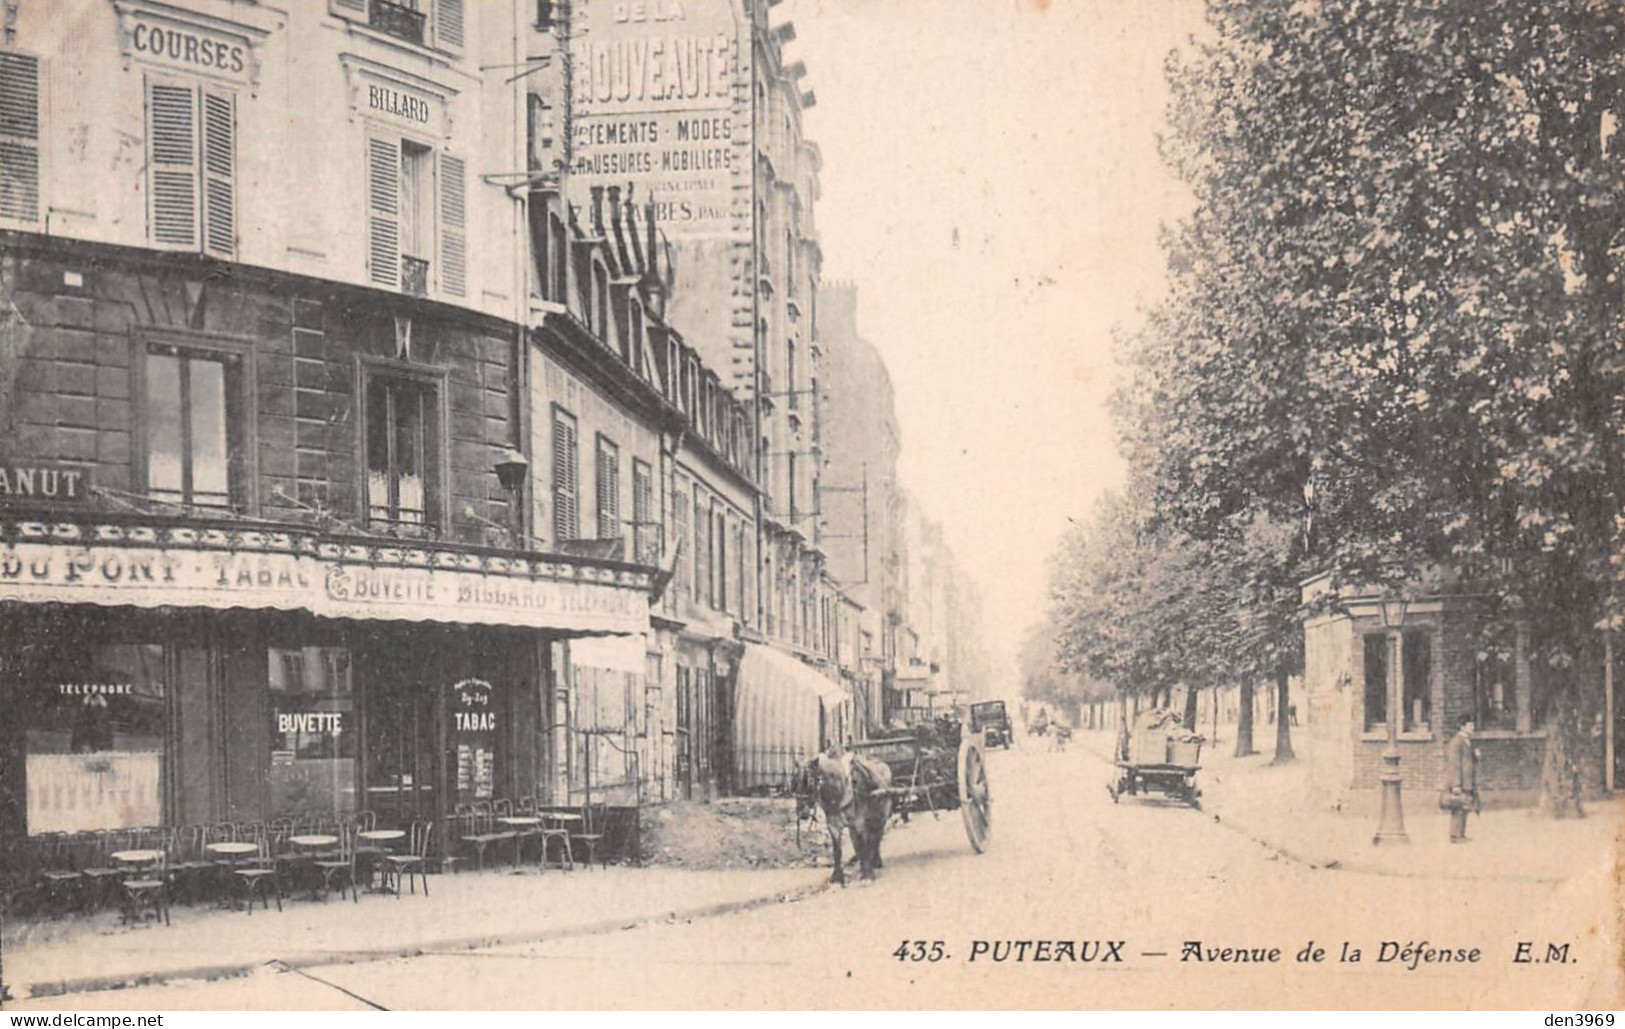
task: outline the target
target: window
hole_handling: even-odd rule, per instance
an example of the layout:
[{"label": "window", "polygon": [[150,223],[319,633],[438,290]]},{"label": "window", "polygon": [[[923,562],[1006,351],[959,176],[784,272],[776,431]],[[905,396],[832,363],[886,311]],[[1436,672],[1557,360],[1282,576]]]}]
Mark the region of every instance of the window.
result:
[{"label": "window", "polygon": [[798,514],[798,497],[797,482],[798,478],[797,453],[792,452],[787,455],[787,468],[789,517],[792,522],[796,521]]},{"label": "window", "polygon": [[[433,270],[438,276],[436,284],[441,293],[458,297],[466,294],[466,167],[464,159],[440,152],[437,168],[435,151],[411,139],[377,136],[367,139],[367,234],[369,279],[372,283],[416,295],[429,294]],[[431,260],[438,246],[438,263]]]},{"label": "window", "polygon": [[338,16],[364,22],[374,30],[418,46],[429,46],[448,51],[459,51],[463,48],[466,34],[464,0],[330,0],[330,10]]},{"label": "window", "polygon": [[1403,727],[1405,731],[1425,730],[1431,725],[1431,674],[1432,654],[1430,634],[1424,631],[1408,631],[1403,634],[1402,661],[1403,676],[1402,681]]},{"label": "window", "polygon": [[1388,688],[1388,637],[1384,634],[1368,634],[1363,637],[1364,703],[1364,725],[1367,730],[1381,729],[1386,725]]},{"label": "window", "polygon": [[602,262],[594,260],[591,267],[591,305],[588,317],[589,327],[598,335],[600,342],[609,345],[609,295],[608,270]]},{"label": "window", "polygon": [[694,568],[693,585],[693,598],[697,603],[705,600],[708,575],[708,551],[706,544],[709,520],[705,512],[700,488],[696,485],[693,492]]},{"label": "window", "polygon": [[620,497],[619,474],[619,453],[617,445],[601,435],[597,437],[596,471],[597,539],[620,539],[622,535],[619,502]]},{"label": "window", "polygon": [[145,354],[143,404],[147,491],[152,498],[190,507],[230,510],[243,508],[241,493],[247,478],[240,465],[244,456],[241,357],[234,353],[150,343]]},{"label": "window", "polygon": [[366,376],[365,419],[368,523],[391,532],[419,535],[431,534],[439,528],[441,421],[435,384],[416,378],[377,372]]},{"label": "window", "polygon": [[0,218],[33,223],[39,220],[40,140],[39,61],[37,57],[8,51],[0,51]]},{"label": "window", "polygon": [[635,561],[645,564],[655,564],[658,560],[658,541],[656,533],[659,527],[654,520],[652,511],[653,499],[653,485],[651,467],[643,460],[633,460],[633,530],[635,542]]},{"label": "window", "polygon": [[714,513],[716,550],[715,560],[717,581],[715,593],[714,605],[721,610],[726,610],[728,605],[727,546],[727,529],[725,512]]},{"label": "window", "polygon": [[553,412],[552,467],[555,541],[579,538],[579,493],[578,472],[579,466],[577,424],[575,418],[567,412],[555,407]]},{"label": "window", "polygon": [[269,810],[284,814],[347,814],[356,810],[358,740],[360,727],[356,719],[349,650],[336,647],[307,646],[269,649],[267,657],[271,715],[270,754],[268,778]]},{"label": "window", "polygon": [[202,87],[150,80],[147,95],[150,234],[155,245],[180,249],[198,249],[223,258],[235,256],[235,95],[212,86]]},{"label": "window", "polygon": [[794,341],[788,341],[786,345],[787,371],[787,405],[790,410],[796,410],[799,405],[799,394],[797,389],[796,347]]},{"label": "window", "polygon": [[681,552],[677,561],[673,578],[673,592],[680,592],[686,587],[690,576],[688,569],[692,560],[691,546],[688,542],[688,519],[689,502],[686,485],[678,480],[672,492],[673,522],[673,533]]}]

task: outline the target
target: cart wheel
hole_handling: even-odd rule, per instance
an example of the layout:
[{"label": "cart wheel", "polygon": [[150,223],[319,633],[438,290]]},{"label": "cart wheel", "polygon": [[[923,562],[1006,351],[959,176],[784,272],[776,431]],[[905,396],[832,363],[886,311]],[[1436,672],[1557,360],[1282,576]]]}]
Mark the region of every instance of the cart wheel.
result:
[{"label": "cart wheel", "polygon": [[958,755],[958,787],[961,813],[969,842],[976,853],[985,852],[991,825],[991,802],[984,758],[980,747],[969,739],[961,743]]}]

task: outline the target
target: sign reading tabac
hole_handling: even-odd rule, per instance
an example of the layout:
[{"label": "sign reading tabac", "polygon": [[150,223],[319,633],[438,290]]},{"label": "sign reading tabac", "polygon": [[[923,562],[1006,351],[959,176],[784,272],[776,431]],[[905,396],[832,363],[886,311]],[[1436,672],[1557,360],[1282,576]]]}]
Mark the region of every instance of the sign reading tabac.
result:
[{"label": "sign reading tabac", "polygon": [[715,238],[728,233],[731,190],[735,177],[746,172],[735,154],[734,96],[739,67],[739,32],[729,0],[583,0],[574,16],[582,29],[573,41],[574,112],[570,184],[574,202],[586,206],[592,187],[632,185],[640,201],[652,199],[659,228],[671,240]]}]

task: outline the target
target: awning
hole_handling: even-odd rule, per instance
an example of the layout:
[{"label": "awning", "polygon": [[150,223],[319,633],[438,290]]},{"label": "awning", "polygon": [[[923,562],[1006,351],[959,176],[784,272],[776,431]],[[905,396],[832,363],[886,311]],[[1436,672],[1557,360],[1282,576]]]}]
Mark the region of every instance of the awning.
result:
[{"label": "awning", "polygon": [[498,555],[466,548],[392,541],[360,543],[294,530],[15,523],[7,527],[0,550],[0,601],[149,608],[258,609],[307,612],[322,617],[538,628],[566,634],[638,634],[648,631],[648,571],[526,554]]},{"label": "awning", "polygon": [[767,646],[747,643],[738,664],[734,729],[736,785],[742,790],[763,786],[787,786],[796,768],[815,756],[829,740],[844,739],[850,721],[852,698],[842,686],[790,655]]}]

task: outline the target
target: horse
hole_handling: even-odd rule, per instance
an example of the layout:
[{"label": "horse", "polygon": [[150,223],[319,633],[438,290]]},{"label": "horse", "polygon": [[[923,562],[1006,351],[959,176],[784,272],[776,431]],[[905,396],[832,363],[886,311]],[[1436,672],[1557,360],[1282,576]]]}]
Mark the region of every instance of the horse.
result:
[{"label": "horse", "polygon": [[890,794],[891,772],[888,765],[848,752],[837,755],[821,754],[809,762],[806,771],[811,790],[824,812],[832,844],[834,871],[830,881],[845,885],[842,845],[842,830],[850,831],[854,851],[860,865],[860,877],[866,880],[873,879],[881,866],[880,844],[891,815],[892,799]]}]

